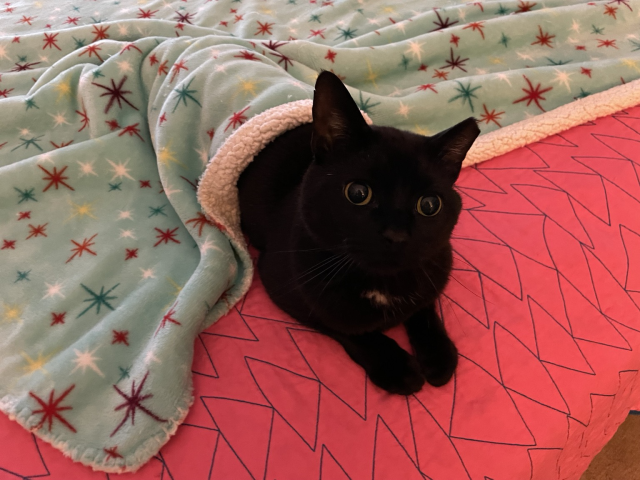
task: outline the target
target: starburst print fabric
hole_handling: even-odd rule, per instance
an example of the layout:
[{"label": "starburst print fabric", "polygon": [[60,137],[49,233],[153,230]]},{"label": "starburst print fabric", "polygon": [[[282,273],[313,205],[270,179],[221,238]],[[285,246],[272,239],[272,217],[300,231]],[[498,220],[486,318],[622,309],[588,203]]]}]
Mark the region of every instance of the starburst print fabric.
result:
[{"label": "starburst print fabric", "polygon": [[248,259],[231,247],[223,228],[203,216],[196,199],[197,182],[209,158],[246,119],[279,104],[311,97],[318,70],[332,70],[344,80],[361,109],[376,122],[427,134],[436,132],[474,114],[484,133],[640,77],[639,2],[512,1],[459,4],[443,2],[369,2],[322,0],[240,0],[124,1],[100,2],[36,1],[5,2],[0,10],[0,410],[77,461],[106,471],[134,470],[156,454],[187,414],[192,398],[191,368],[195,338],[239,300]]}]

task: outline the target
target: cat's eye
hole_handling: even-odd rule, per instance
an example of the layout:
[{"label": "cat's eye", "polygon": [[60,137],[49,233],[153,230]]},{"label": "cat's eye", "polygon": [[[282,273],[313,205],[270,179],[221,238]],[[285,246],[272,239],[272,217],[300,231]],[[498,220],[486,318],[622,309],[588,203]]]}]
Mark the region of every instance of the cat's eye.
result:
[{"label": "cat's eye", "polygon": [[431,217],[437,215],[440,211],[442,207],[442,202],[439,196],[423,196],[419,198],[416,206],[418,213],[424,216]]},{"label": "cat's eye", "polygon": [[372,196],[372,190],[368,185],[355,182],[351,182],[346,185],[344,191],[345,195],[348,200],[352,203],[356,205],[361,206],[368,204],[371,200]]}]

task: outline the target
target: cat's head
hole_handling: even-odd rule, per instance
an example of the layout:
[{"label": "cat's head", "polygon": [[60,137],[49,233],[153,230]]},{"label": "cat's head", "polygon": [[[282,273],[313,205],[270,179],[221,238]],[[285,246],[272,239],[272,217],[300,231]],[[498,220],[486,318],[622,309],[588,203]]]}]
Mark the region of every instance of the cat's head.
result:
[{"label": "cat's head", "polygon": [[345,86],[336,76],[328,72],[321,72],[316,83],[313,106],[313,130],[312,147],[314,159],[303,180],[299,206],[306,229],[322,246],[337,253],[346,250],[362,269],[384,273],[413,268],[442,250],[448,243],[461,209],[461,198],[453,188],[466,154],[480,132],[474,119],[470,118],[434,136],[427,137],[389,127],[368,126]]}]

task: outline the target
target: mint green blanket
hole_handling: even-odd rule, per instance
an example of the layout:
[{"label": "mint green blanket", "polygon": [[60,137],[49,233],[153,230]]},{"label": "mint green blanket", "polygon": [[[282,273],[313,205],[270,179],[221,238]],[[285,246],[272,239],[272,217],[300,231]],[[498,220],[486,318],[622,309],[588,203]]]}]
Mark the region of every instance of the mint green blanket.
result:
[{"label": "mint green blanket", "polygon": [[335,0],[227,0],[70,2],[69,1],[12,1],[0,9],[0,409],[77,460],[105,471],[135,470],[157,452],[185,417],[191,401],[191,364],[195,336],[226,312],[243,293],[249,258],[231,245],[224,230],[202,214],[196,199],[197,183],[210,157],[245,120],[275,105],[312,97],[314,80],[321,69],[332,70],[345,80],[358,104],[376,122],[430,135],[474,114],[484,133],[640,77],[640,0],[584,2],[572,0],[478,2],[456,5],[450,2]]}]

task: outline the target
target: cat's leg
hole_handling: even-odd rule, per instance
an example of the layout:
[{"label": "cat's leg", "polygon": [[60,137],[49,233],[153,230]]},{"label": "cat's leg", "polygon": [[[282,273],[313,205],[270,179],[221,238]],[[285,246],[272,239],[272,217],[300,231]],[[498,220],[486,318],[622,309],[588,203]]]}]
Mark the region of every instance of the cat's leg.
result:
[{"label": "cat's leg", "polygon": [[431,306],[416,313],[404,323],[410,340],[423,373],[428,383],[434,386],[444,386],[452,377],[458,364],[458,353],[454,344],[447,334],[443,323],[436,313],[435,306]]},{"label": "cat's leg", "polygon": [[330,334],[332,337],[342,344],[349,356],[357,363],[362,366],[373,383],[383,389],[391,393],[407,395],[419,391],[424,383],[420,368],[415,358],[404,350],[392,339],[379,332],[373,332],[357,335]]}]

